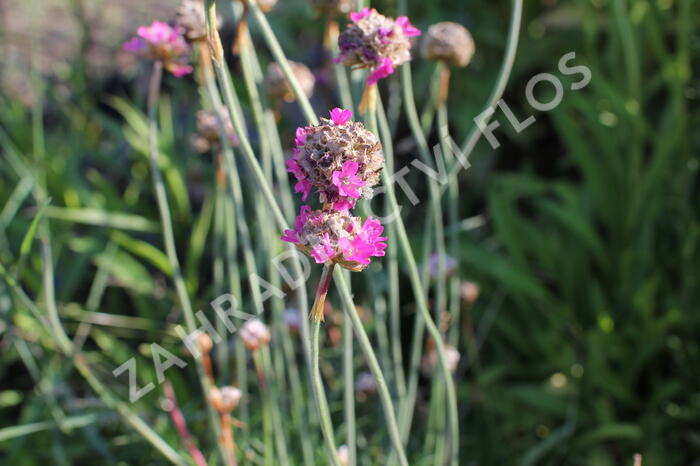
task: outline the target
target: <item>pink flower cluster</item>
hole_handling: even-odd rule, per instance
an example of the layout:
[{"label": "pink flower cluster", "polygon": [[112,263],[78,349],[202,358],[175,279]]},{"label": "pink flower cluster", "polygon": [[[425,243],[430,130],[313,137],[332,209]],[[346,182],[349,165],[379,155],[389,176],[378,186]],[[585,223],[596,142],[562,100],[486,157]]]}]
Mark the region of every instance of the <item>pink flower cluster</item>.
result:
[{"label": "pink flower cluster", "polygon": [[285,230],[281,240],[296,244],[300,249],[311,255],[318,264],[330,262],[336,263],[352,271],[362,271],[370,264],[371,257],[385,256],[386,238],[381,236],[384,229],[379,220],[369,217],[362,225],[360,217],[352,217],[347,211],[321,210],[312,211],[308,205],[304,205],[296,219],[294,229]]},{"label": "pink flower cluster", "polygon": [[300,128],[296,131],[294,158],[287,161],[287,170],[297,178],[295,191],[302,194],[302,200],[306,201],[312,187],[316,186],[324,209],[312,211],[309,205],[303,205],[293,228],[285,231],[280,239],[294,244],[300,249],[309,254],[320,264],[331,262],[353,271],[362,271],[369,265],[371,257],[384,256],[386,237],[382,237],[383,227],[378,220],[370,217],[362,223],[361,218],[352,216],[349,212],[357,200],[371,192],[371,187],[378,182],[378,174],[383,164],[381,145],[373,134],[365,129],[361,123],[350,121],[353,112],[335,107],[330,113],[330,119],[322,118],[319,125]]},{"label": "pink flower cluster", "polygon": [[380,14],[375,9],[365,8],[360,11],[350,13],[350,18],[353,23],[339,36],[338,43],[340,55],[336,58],[336,62],[362,68],[367,67],[372,70],[368,78],[368,84],[372,85],[393,73],[396,67],[410,60],[410,52],[411,44],[409,38],[420,35],[421,31],[412,25],[407,17],[403,16],[393,19]]},{"label": "pink flower cluster", "polygon": [[127,51],[132,52],[147,58],[161,61],[164,67],[175,76],[180,77],[191,73],[193,69],[188,63],[191,49],[184,36],[182,28],[178,26],[173,27],[166,23],[159,21],[154,21],[150,26],[142,25],[137,30],[137,35],[124,43],[122,48]]}]

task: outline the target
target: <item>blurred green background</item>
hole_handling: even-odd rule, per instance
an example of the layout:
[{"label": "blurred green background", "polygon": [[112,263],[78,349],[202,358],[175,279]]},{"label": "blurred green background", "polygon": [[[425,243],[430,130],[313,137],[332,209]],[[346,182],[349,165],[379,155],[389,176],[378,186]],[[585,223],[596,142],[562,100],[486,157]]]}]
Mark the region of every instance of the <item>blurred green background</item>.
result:
[{"label": "blurred green background", "polygon": [[[500,148],[494,150],[482,139],[471,156],[472,168],[460,175],[462,194],[461,217],[475,219],[477,226],[463,235],[459,275],[480,284],[481,296],[467,317],[478,353],[460,347],[463,357],[458,374],[463,464],[631,465],[633,452],[643,453],[645,465],[700,465],[700,196],[698,184],[700,129],[700,7],[698,0],[527,0],[525,5],[519,49],[504,99],[521,120],[533,113],[537,122],[518,134],[498,111]],[[59,308],[70,334],[85,338],[85,352],[103,380],[136,349],[140,357],[140,385],[154,379],[145,344],[159,340],[178,348],[169,326],[177,320],[166,275],[145,150],[144,97],[148,68],[121,54],[119,46],[139,24],[172,17],[172,1],[32,1],[0,1],[0,79],[0,263],[20,276],[25,291],[39,302],[43,291],[39,247],[22,254],[21,244],[38,208],[31,194],[35,177],[45,180],[51,204],[43,213],[51,222]],[[0,280],[0,464],[60,464],[158,464],[163,460],[142,445],[99,401],[44,334],[36,333],[32,314],[12,300],[6,282]],[[165,172],[187,284],[201,309],[211,295],[212,160],[189,149],[199,97],[192,79],[167,78],[161,110],[161,148],[168,156]],[[453,20],[470,28],[478,50],[469,68],[453,72],[449,106],[452,136],[461,142],[492,91],[505,48],[511,5],[508,1],[409,1],[410,20],[423,30],[436,21]],[[314,98],[317,110],[335,104],[319,41],[324,27],[302,0],[283,1],[268,15],[289,57],[312,66],[321,80]],[[565,90],[561,105],[548,113],[536,112],[526,102],[525,89],[530,78],[545,71],[561,77]],[[205,432],[205,419],[196,413],[198,392],[193,369],[171,372],[194,431]],[[561,56],[569,52],[592,70],[591,83],[575,92],[556,68]],[[135,406],[166,439],[178,442],[154,391]],[[412,63],[419,110],[428,99],[433,65],[416,58]],[[405,217],[415,246],[420,247],[425,213],[421,204]],[[397,130],[397,166],[411,161],[410,134]],[[293,104],[282,109],[286,145],[299,118]],[[359,428],[373,429],[379,409],[358,408]],[[2,428],[45,421],[49,424],[36,432],[10,435]],[[90,298],[97,273],[109,284],[98,307]],[[56,415],[78,419],[80,427],[64,433],[53,424]],[[380,11],[395,12],[395,2],[373,3]],[[410,183],[425,196],[424,182],[416,176]],[[104,323],[96,312],[125,317]],[[126,385],[113,387],[126,399]],[[269,60],[263,44],[258,52]]]}]

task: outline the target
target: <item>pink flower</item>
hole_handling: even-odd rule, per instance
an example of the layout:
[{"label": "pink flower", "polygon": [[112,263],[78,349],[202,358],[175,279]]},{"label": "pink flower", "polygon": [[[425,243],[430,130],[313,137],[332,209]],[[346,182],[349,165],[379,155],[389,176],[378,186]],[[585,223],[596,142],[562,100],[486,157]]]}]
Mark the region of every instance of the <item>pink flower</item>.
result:
[{"label": "pink flower", "polygon": [[283,241],[294,243],[300,243],[299,233],[301,232],[303,227],[305,223],[312,211],[310,206],[306,205],[301,207],[300,212],[295,221],[295,229],[286,229],[281,237]]},{"label": "pink flower", "polygon": [[322,264],[333,258],[336,254],[335,250],[333,246],[329,237],[328,233],[325,233],[322,239],[322,242],[311,251],[310,254],[315,260],[317,264]]},{"label": "pink flower", "polygon": [[360,179],[356,174],[360,165],[354,161],[346,161],[343,165],[341,170],[334,171],[332,175],[332,182],[338,189],[339,194],[342,196],[348,196],[356,199],[362,197],[359,188],[365,185],[365,182]]},{"label": "pink flower", "polygon": [[370,15],[373,10],[367,7],[366,7],[361,10],[362,11],[356,12],[351,12],[350,15],[350,19],[354,22],[360,21],[362,19]]},{"label": "pink flower", "polygon": [[301,180],[306,178],[305,174],[298,163],[296,159],[291,159],[286,161],[287,171],[295,176],[297,180]]},{"label": "pink flower", "polygon": [[137,36],[125,42],[122,46],[124,50],[138,54],[150,59],[162,62],[165,69],[177,77],[181,77],[192,72],[192,67],[187,64],[191,50],[183,35],[182,27],[171,27],[167,22],[155,21],[150,25],[142,25],[137,30]]},{"label": "pink flower", "polygon": [[299,243],[300,239],[296,230],[289,229],[285,229],[283,234],[280,238],[281,240],[292,243]]},{"label": "pink flower", "polygon": [[306,129],[303,127],[299,127],[301,128],[297,128],[295,136],[295,146],[299,147],[304,145],[306,137]]},{"label": "pink flower", "polygon": [[302,201],[306,201],[309,194],[312,186],[310,182],[306,179],[300,179],[295,185],[293,190],[297,193],[302,193]]},{"label": "pink flower", "polygon": [[332,209],[342,212],[347,212],[351,209],[355,207],[356,200],[352,199],[342,199],[333,203]]},{"label": "pink flower", "polygon": [[379,220],[370,217],[365,222],[359,235],[358,236],[363,238],[367,244],[371,245],[373,249],[372,256],[385,256],[386,242],[387,238],[380,236],[384,229]]},{"label": "pink flower", "polygon": [[402,28],[404,35],[408,37],[412,37],[421,35],[421,31],[417,28],[412,25],[411,24],[407,16],[400,16],[395,19],[396,24]]},{"label": "pink flower", "polygon": [[391,58],[385,57],[382,64],[373,71],[369,76],[367,81],[368,85],[372,85],[376,84],[379,80],[384,78],[388,76],[394,72],[394,69]]},{"label": "pink flower", "polygon": [[334,124],[338,126],[342,125],[348,121],[352,118],[352,111],[344,109],[338,108],[337,107],[329,111],[332,120]]},{"label": "pink flower", "polygon": [[338,243],[341,249],[344,259],[348,261],[354,261],[366,265],[370,263],[370,258],[373,254],[374,250],[374,246],[366,241],[360,234],[351,240],[344,237],[339,239]]}]

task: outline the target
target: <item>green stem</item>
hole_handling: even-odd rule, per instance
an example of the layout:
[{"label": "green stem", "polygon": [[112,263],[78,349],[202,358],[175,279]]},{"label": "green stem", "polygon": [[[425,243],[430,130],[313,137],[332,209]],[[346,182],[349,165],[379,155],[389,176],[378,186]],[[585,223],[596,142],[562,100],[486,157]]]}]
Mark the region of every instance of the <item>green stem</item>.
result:
[{"label": "green stem", "polygon": [[352,323],[346,318],[343,323],[343,372],[344,394],[344,405],[346,429],[347,433],[348,460],[348,466],[355,466],[357,453],[356,440],[356,424],[355,403],[354,380],[354,364]]},{"label": "green stem", "polygon": [[390,439],[395,452],[398,456],[399,462],[402,466],[408,465],[400,434],[396,420],[395,412],[390,394],[380,366],[378,362],[371,343],[364,328],[355,306],[347,283],[341,271],[339,269],[335,274],[335,281],[343,302],[346,316],[349,317],[353,325],[353,329],[357,337],[370,369],[377,383],[378,391],[384,412],[385,418]]},{"label": "green stem", "polygon": [[[173,279],[181,307],[184,315],[187,328],[190,333],[197,329],[193,311],[181,270],[176,250],[170,210],[164,185],[158,162],[158,142],[157,111],[163,67],[161,61],[155,61],[153,70],[149,85],[148,100],[149,132],[149,160],[163,232],[163,237],[167,256],[171,266]],[[208,394],[209,384],[200,359],[195,357],[201,387],[204,395]],[[211,407],[207,404],[210,424],[218,439],[220,432],[220,426],[217,418]],[[225,452],[221,449],[222,460],[226,458]]]}]

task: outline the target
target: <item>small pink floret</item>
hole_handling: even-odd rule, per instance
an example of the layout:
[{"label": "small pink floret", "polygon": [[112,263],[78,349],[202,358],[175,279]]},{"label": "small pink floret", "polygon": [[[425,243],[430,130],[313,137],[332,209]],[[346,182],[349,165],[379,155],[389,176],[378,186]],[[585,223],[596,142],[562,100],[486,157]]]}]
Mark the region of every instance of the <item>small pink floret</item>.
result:
[{"label": "small pink floret", "polygon": [[360,21],[362,19],[368,16],[373,12],[371,11],[376,11],[376,10],[366,7],[361,10],[362,11],[356,12],[351,12],[350,15],[350,19],[354,22]]},{"label": "small pink floret", "polygon": [[310,192],[312,185],[307,179],[303,179],[298,181],[295,185],[294,190],[297,193],[302,193],[302,201],[306,201]]},{"label": "small pink floret", "polygon": [[345,109],[337,108],[337,107],[329,111],[333,123],[337,126],[341,126],[351,119],[353,115],[352,111]]},{"label": "small pink floret", "polygon": [[421,35],[421,31],[417,28],[412,25],[411,24],[407,16],[400,16],[396,18],[396,24],[400,26],[403,31],[405,36],[412,37]]},{"label": "small pink floret", "polygon": [[304,145],[306,137],[306,128],[302,127],[298,128],[297,129],[295,135],[295,146],[300,147]]},{"label": "small pink floret", "polygon": [[297,180],[301,180],[307,177],[306,176],[298,163],[296,159],[291,159],[286,161],[287,171],[295,176]]},{"label": "small pink floret", "polygon": [[361,196],[359,189],[365,185],[365,182],[359,178],[356,174],[359,168],[359,164],[354,161],[346,161],[340,170],[333,172],[331,181],[338,189],[339,195],[355,198],[360,198]]},{"label": "small pink floret", "polygon": [[393,64],[391,58],[385,57],[381,65],[376,68],[369,76],[367,82],[369,85],[373,85],[377,83],[381,79],[385,78],[394,72]]}]

